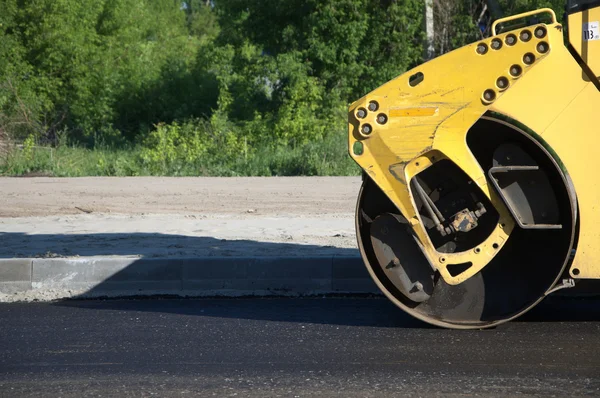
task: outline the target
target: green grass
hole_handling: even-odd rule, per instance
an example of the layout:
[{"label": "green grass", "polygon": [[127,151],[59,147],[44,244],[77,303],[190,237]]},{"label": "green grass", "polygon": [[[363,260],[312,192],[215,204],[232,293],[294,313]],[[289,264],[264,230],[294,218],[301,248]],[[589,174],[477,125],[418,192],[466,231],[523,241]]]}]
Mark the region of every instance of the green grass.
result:
[{"label": "green grass", "polygon": [[62,146],[57,148],[43,147],[35,147],[29,150],[14,149],[0,160],[0,174],[6,176],[42,175],[62,177],[99,176],[147,176],[151,175],[170,176],[339,176],[359,175],[360,169],[348,155],[346,137],[341,135],[331,137],[294,148],[288,147],[273,147],[267,146],[255,148],[247,153],[225,158],[217,154],[207,154],[190,162],[177,162],[159,167],[147,164],[141,158],[141,148],[123,149],[89,149],[80,147]]},{"label": "green grass", "polygon": [[93,149],[63,146],[58,148],[42,147],[35,147],[28,153],[18,149],[13,150],[3,158],[0,164],[0,174],[7,176],[38,175],[45,175],[61,177],[96,176],[122,176],[139,175],[139,166],[137,160],[139,150]]}]

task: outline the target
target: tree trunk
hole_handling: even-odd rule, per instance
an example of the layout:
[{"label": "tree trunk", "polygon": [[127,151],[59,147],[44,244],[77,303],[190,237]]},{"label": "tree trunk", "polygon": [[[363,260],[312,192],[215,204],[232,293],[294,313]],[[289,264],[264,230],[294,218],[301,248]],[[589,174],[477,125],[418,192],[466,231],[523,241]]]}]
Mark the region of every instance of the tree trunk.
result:
[{"label": "tree trunk", "polygon": [[433,0],[425,0],[425,13],[424,18],[425,30],[424,57],[426,61],[433,59],[435,57],[434,40],[434,29],[433,6]]}]

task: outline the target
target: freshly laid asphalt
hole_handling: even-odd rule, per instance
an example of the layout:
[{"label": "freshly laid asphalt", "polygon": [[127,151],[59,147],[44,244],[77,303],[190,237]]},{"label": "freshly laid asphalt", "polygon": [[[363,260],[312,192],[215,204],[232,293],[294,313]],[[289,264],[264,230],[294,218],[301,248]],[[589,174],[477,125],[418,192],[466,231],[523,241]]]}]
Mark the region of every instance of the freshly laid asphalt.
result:
[{"label": "freshly laid asphalt", "polygon": [[431,327],[404,314],[383,298],[305,298],[301,299],[220,299],[84,300],[43,303],[0,304],[0,397],[38,396],[43,397],[131,396],[308,397],[474,396],[600,396],[600,299],[550,298],[520,319],[490,330],[458,331]]}]

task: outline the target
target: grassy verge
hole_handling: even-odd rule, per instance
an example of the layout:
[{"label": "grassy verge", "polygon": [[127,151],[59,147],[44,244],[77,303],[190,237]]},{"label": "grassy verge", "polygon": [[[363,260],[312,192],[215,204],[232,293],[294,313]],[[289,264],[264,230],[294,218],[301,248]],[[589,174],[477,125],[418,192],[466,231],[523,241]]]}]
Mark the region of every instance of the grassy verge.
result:
[{"label": "grassy verge", "polygon": [[136,159],[140,150],[91,149],[64,146],[59,148],[41,147],[34,147],[27,151],[16,149],[9,152],[0,164],[0,173],[5,176],[44,175],[62,177],[95,176],[126,176],[141,175]]},{"label": "grassy verge", "polygon": [[90,149],[66,146],[56,148],[44,147],[33,147],[26,150],[15,149],[7,153],[0,161],[0,174],[6,176],[43,175],[62,177],[101,176],[147,176],[151,175],[172,176],[299,176],[303,175],[338,176],[359,175],[359,168],[348,156],[346,137],[338,135],[297,147],[259,147],[248,153],[231,156],[225,158],[216,154],[206,154],[189,162],[174,162],[157,167],[143,160],[141,148],[121,149]]}]

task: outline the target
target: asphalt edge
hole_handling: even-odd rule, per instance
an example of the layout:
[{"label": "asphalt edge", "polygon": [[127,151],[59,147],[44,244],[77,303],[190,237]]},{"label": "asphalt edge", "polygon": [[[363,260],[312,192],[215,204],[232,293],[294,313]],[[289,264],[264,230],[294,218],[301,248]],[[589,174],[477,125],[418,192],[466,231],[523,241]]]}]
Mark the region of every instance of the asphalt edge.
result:
[{"label": "asphalt edge", "polygon": [[[65,299],[145,297],[280,297],[354,295],[382,295],[368,273],[360,256],[333,256],[306,257],[209,257],[187,258],[128,258],[116,257],[0,259],[0,302],[52,301]],[[578,281],[575,288],[559,290],[552,296],[584,297],[600,296],[600,281]]]}]

